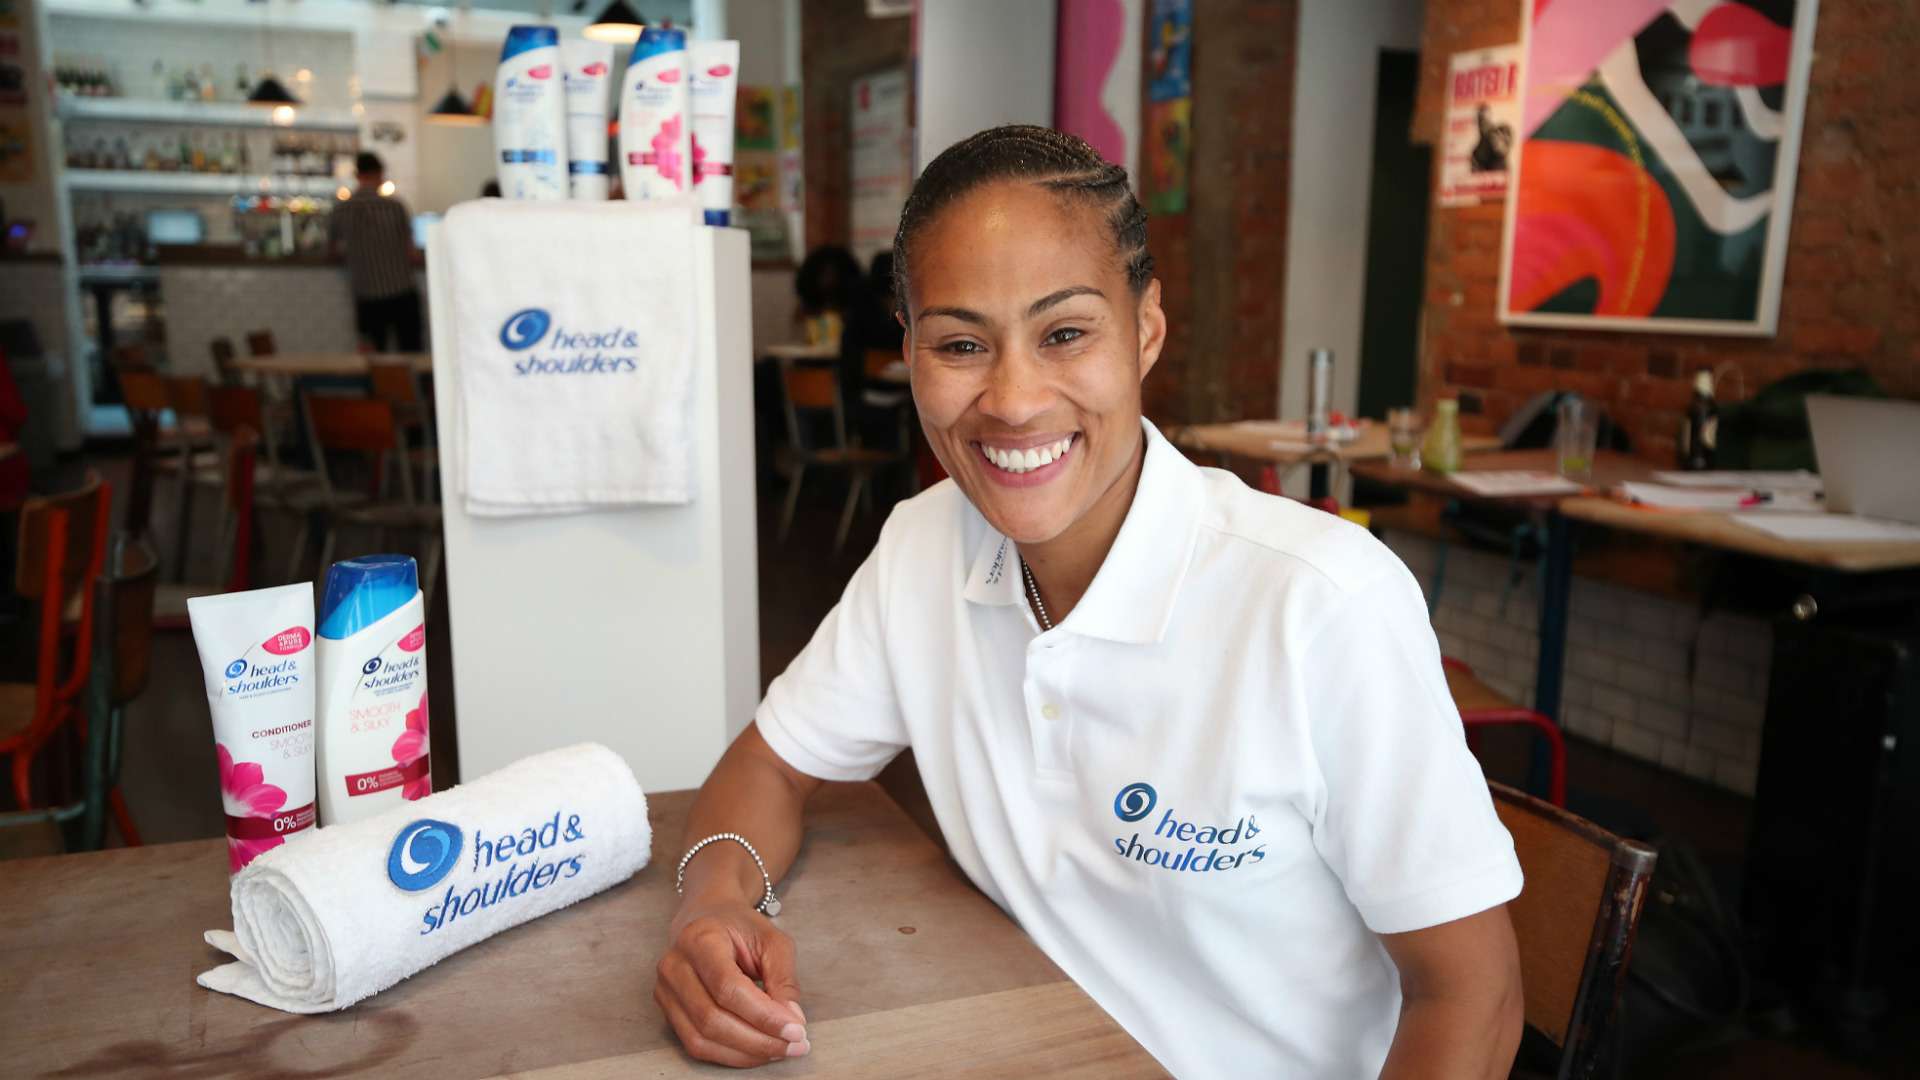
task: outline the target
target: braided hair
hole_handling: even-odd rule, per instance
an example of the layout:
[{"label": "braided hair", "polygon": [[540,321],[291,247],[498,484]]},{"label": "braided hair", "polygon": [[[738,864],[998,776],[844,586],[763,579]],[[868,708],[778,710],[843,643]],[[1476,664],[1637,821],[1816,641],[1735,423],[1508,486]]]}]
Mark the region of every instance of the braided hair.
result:
[{"label": "braided hair", "polygon": [[912,240],[940,211],[982,185],[1005,179],[1027,180],[1063,196],[1105,210],[1117,254],[1123,262],[1129,286],[1137,293],[1152,279],[1153,259],[1147,244],[1147,215],[1130,191],[1126,170],[1107,161],[1082,138],[1049,128],[1030,125],[1007,125],[984,130],[946,149],[929,164],[914,185],[904,205],[893,245],[892,283],[895,309],[910,321],[908,304],[909,258]]}]

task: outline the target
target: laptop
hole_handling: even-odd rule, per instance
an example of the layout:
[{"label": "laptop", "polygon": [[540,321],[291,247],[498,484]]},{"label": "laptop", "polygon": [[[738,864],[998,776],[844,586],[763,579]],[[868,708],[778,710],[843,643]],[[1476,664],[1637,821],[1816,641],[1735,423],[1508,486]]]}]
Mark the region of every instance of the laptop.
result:
[{"label": "laptop", "polygon": [[1824,484],[1826,507],[1831,511],[1920,525],[1920,487],[1913,470],[1920,457],[1920,402],[1810,394],[1806,400],[1817,464]]}]

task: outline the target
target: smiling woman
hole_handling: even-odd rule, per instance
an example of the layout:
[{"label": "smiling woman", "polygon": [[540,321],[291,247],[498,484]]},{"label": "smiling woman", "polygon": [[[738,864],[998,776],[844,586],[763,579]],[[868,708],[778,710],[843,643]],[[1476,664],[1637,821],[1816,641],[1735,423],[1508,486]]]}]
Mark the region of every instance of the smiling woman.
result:
[{"label": "smiling woman", "polygon": [[1018,544],[1043,602],[1056,620],[1068,616],[1100,565],[1132,499],[1145,447],[1140,426],[1140,382],[1158,359],[1167,328],[1146,242],[1146,216],[1127,184],[1126,174],[1074,136],[1041,127],[1002,127],[980,133],[949,149],[927,168],[905,206],[894,246],[896,307],[908,331],[904,351],[929,444],[965,495],[995,528]]},{"label": "smiling woman", "polygon": [[1418,584],[1392,554],[1359,527],[1187,463],[1141,416],[1140,381],[1159,358],[1167,329],[1140,211],[1122,173],[1076,137],[1012,126],[965,139],[930,163],[907,202],[895,244],[895,295],[914,397],[929,442],[953,479],[899,505],[841,600],[707,780],[688,820],[683,900],[654,995],[691,1054],[739,1067],[809,1052],[793,943],[758,909],[798,854],[804,803],[823,780],[868,780],[909,745],[942,833],[961,868],[1147,1050],[1177,1076],[1506,1076],[1521,1027],[1517,957],[1504,903],[1520,890],[1520,870],[1450,700]]}]

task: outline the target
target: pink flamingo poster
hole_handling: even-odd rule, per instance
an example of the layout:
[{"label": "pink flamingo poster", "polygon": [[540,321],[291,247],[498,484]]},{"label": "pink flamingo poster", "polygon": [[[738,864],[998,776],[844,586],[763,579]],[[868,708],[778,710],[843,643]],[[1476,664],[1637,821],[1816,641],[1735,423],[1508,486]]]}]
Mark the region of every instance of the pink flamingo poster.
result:
[{"label": "pink flamingo poster", "polygon": [[1507,194],[1499,316],[1508,324],[1693,333],[1771,335],[1776,327],[1818,0],[1530,0],[1523,47],[1521,119],[1513,180]]}]

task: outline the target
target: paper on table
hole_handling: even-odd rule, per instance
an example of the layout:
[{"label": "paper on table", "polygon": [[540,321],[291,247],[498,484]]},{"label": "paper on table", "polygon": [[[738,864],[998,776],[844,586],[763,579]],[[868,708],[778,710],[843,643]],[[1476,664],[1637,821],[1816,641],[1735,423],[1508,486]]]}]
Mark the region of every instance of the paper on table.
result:
[{"label": "paper on table", "polygon": [[1585,489],[1579,484],[1553,473],[1531,470],[1485,470],[1453,473],[1452,480],[1458,485],[1475,494],[1487,497],[1563,494],[1576,494]]},{"label": "paper on table", "polygon": [[1920,542],[1920,526],[1838,513],[1791,513],[1759,515],[1735,515],[1733,521],[1783,540],[1827,542]]},{"label": "paper on table", "polygon": [[1804,492],[1790,492],[1775,494],[1770,501],[1748,504],[1753,492],[1748,488],[1729,489],[1681,487],[1630,481],[1620,484],[1620,491],[1633,502],[1662,509],[1679,510],[1740,512],[1818,512],[1821,506],[1814,495]]},{"label": "paper on table", "polygon": [[1725,488],[1751,491],[1816,493],[1824,490],[1821,477],[1805,470],[1781,471],[1756,471],[1720,470],[1716,471],[1657,471],[1652,474],[1652,479],[1663,485],[1691,488]]}]

